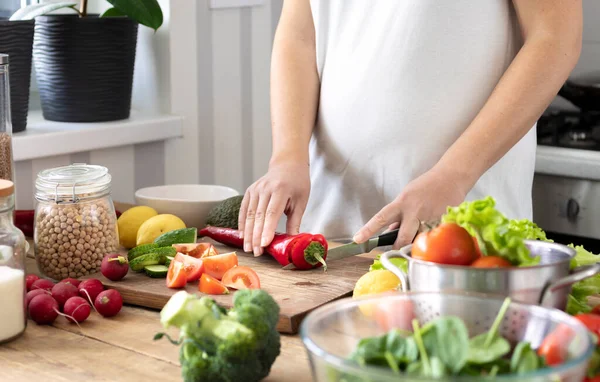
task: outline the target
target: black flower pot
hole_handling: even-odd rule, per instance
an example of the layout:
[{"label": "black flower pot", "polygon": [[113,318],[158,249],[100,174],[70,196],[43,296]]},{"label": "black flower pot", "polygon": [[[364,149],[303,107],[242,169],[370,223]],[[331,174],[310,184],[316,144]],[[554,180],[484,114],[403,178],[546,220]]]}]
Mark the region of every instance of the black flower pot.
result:
[{"label": "black flower pot", "polygon": [[54,15],[36,17],[33,55],[43,114],[46,120],[69,122],[99,122],[125,119],[129,117],[130,113],[138,24],[126,17],[99,18],[96,14],[81,18],[76,15]]},{"label": "black flower pot", "polygon": [[29,104],[30,85],[32,61],[32,48],[34,32],[34,20],[12,21],[8,21],[8,19],[0,19],[0,53],[9,54],[9,71],[12,126],[13,132],[20,132],[26,129]]}]

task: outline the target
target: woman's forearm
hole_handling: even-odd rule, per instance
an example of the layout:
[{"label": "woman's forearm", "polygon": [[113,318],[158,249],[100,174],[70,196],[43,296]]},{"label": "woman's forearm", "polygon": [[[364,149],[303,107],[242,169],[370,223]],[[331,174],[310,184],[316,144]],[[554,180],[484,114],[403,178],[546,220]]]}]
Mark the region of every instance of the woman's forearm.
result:
[{"label": "woman's forearm", "polygon": [[[570,9],[571,16],[562,21],[570,25],[564,27],[548,26],[556,15],[545,20],[533,17],[524,24],[525,43],[499,82],[483,108],[465,131],[443,156],[435,168],[453,173],[455,178],[463,179],[465,188],[470,189],[484,173],[500,159],[527,133],[551,102],[577,62],[581,47],[581,23],[576,10]],[[530,14],[533,9],[526,9]]]},{"label": "woman's forearm", "polygon": [[284,161],[304,162],[308,164],[308,148],[317,113],[319,93],[319,78],[317,70],[314,28],[308,0],[288,0],[285,4],[274,42],[271,69],[271,110],[273,145],[272,163]]}]

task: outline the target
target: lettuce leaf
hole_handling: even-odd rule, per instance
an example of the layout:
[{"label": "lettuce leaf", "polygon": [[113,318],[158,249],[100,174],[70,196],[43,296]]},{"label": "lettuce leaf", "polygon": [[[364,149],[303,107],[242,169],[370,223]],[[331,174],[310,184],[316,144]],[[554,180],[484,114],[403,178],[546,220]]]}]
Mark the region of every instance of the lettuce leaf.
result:
[{"label": "lettuce leaf", "polygon": [[567,245],[572,248],[576,250],[576,255],[571,261],[571,269],[578,267],[586,266],[594,264],[600,261],[600,256],[592,253],[588,251],[582,246],[576,246],[572,244]]},{"label": "lettuce leaf", "polygon": [[517,266],[531,266],[539,263],[539,257],[532,257],[524,242],[525,239],[538,239],[547,240],[545,233],[534,223],[528,220],[510,220],[495,208],[495,199],[489,196],[483,199],[472,201],[466,201],[455,207],[449,207],[446,214],[442,216],[441,222],[454,222],[465,228],[471,235],[476,236],[483,245],[483,251],[485,255],[494,255],[502,257]]},{"label": "lettuce leaf", "polygon": [[[391,258],[390,261],[392,264],[399,268],[405,273],[407,273],[408,269],[408,264],[406,259],[402,258]],[[372,265],[370,266],[369,271],[379,270],[383,270],[386,269],[383,265],[380,260],[381,255],[377,255],[377,256]]]}]

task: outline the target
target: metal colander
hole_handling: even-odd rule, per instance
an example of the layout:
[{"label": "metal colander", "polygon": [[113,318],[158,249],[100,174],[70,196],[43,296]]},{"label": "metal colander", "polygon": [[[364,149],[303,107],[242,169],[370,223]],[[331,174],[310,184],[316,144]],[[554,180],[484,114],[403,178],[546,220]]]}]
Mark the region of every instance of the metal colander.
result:
[{"label": "metal colander", "polygon": [[[432,379],[397,376],[390,370],[372,366],[361,368],[346,360],[361,338],[382,335],[394,327],[412,331],[410,323],[413,318],[417,318],[422,325],[441,316],[456,316],[465,321],[470,337],[489,331],[504,301],[501,297],[470,293],[428,292],[397,292],[356,299],[348,298],[325,305],[310,313],[302,323],[300,333],[310,359],[314,381],[346,381],[348,376],[356,377],[356,381],[428,381]],[[533,305],[511,302],[500,326],[500,333],[514,345],[520,341],[528,341],[534,349],[540,346],[541,341],[559,325],[565,325],[573,329],[575,336],[569,347],[569,360],[558,367],[541,369],[524,376],[508,375],[498,376],[497,380],[542,382],[542,381],[580,382],[585,374],[588,362],[594,349],[593,341],[585,326],[569,315],[559,310]],[[482,377],[463,377],[446,380],[461,381],[480,381]]]}]

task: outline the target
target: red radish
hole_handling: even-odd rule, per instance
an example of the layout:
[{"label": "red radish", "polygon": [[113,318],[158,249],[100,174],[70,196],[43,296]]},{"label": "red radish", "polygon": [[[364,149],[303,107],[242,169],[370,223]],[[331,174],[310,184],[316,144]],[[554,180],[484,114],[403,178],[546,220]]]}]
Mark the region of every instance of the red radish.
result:
[{"label": "red radish", "polygon": [[51,291],[55,284],[51,281],[46,279],[37,279],[31,286],[31,290],[39,289],[43,289],[49,291]]},{"label": "red radish", "polygon": [[96,298],[104,289],[104,287],[100,280],[96,279],[88,279],[81,282],[78,287],[79,295],[84,298],[92,304],[93,304]]},{"label": "red radish", "polygon": [[42,294],[50,294],[49,292],[43,289],[37,289],[27,292],[26,297],[26,306],[28,307],[31,301],[34,297],[39,295]]},{"label": "red radish", "polygon": [[101,273],[108,279],[112,281],[118,281],[124,278],[127,273],[128,273],[129,267],[127,259],[123,256],[119,254],[108,254],[103,258],[101,266]]},{"label": "red radish", "polygon": [[44,293],[34,297],[31,299],[28,309],[29,315],[33,321],[39,325],[52,324],[59,315],[59,308],[58,304],[54,298],[48,294]]},{"label": "red radish", "polygon": [[99,314],[105,317],[110,317],[114,316],[121,310],[123,303],[122,297],[119,292],[113,289],[109,289],[101,293],[96,297],[94,305]]},{"label": "red radish", "polygon": [[81,280],[79,280],[72,278],[66,278],[62,280],[61,279],[60,283],[66,283],[74,285],[76,287],[78,287],[81,282]]},{"label": "red radish", "polygon": [[89,316],[91,311],[91,307],[84,298],[77,296],[69,298],[65,303],[63,311],[65,315],[70,316],[66,318],[72,322],[76,323],[80,323],[86,320]]},{"label": "red radish", "polygon": [[33,283],[41,278],[38,276],[34,274],[28,274],[26,277],[26,287],[27,291],[30,291]]},{"label": "red radish", "polygon": [[72,297],[78,296],[78,288],[73,285],[69,283],[57,283],[52,289],[52,296],[58,303],[60,308],[62,309],[66,301]]}]

